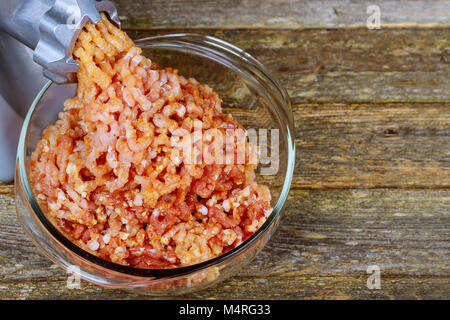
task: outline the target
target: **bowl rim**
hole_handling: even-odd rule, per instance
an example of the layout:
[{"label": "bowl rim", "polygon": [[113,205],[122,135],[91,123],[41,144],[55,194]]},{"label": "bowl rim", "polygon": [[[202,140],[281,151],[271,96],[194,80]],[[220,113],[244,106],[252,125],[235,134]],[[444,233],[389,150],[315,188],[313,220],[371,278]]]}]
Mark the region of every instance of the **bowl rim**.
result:
[{"label": "bowl rim", "polygon": [[[36,201],[30,186],[25,165],[25,143],[30,122],[36,107],[43,96],[53,83],[52,81],[47,82],[37,95],[28,111],[21,130],[17,154],[17,162],[20,184],[32,213],[54,240],[80,258],[107,270],[126,275],[157,279],[179,277],[217,265],[238,255],[249,247],[264,234],[267,229],[276,221],[286,201],[292,180],[295,160],[295,138],[291,104],[288,94],[277,78],[259,61],[243,50],[223,40],[212,36],[190,33],[180,33],[176,34],[161,35],[134,40],[137,46],[144,44],[149,41],[172,40],[178,46],[184,43],[199,42],[201,46],[209,45],[227,52],[257,68],[260,73],[273,84],[273,89],[277,90],[284,104],[277,111],[284,113],[286,120],[288,158],[284,182],[279,198],[267,220],[253,235],[230,251],[208,260],[188,266],[164,269],[145,269],[122,265],[101,258],[92,254],[78,246],[61,233],[45,215]],[[34,243],[46,254],[46,250],[33,239]],[[53,261],[59,265],[64,268],[58,261]],[[18,181],[15,181],[17,187]]]}]

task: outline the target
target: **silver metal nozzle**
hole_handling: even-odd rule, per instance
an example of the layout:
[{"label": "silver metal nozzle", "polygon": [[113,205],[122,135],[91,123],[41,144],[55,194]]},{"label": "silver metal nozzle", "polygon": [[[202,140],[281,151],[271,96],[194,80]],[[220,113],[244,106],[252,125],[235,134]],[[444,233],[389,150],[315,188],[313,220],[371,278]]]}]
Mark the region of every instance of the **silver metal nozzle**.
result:
[{"label": "silver metal nozzle", "polygon": [[100,12],[105,12],[109,15],[110,19],[120,26],[117,11],[112,1],[102,0],[1,0],[0,5],[0,27],[18,40],[34,50],[33,60],[44,68],[44,75],[50,79],[58,83],[74,82],[79,67],[72,57],[73,48],[80,32],[88,20],[96,25],[101,19]]}]

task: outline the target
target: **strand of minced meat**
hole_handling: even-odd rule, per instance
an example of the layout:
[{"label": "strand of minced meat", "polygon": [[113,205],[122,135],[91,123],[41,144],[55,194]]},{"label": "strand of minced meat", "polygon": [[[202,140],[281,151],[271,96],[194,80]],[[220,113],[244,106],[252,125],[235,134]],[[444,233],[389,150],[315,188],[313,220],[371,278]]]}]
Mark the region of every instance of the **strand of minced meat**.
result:
[{"label": "strand of minced meat", "polygon": [[[217,129],[224,133],[226,129],[243,129],[233,118],[221,112],[221,99],[206,85],[199,84],[195,79],[186,79],[170,68],[162,69],[141,55],[141,51],[124,32],[104,18],[96,25],[88,23],[81,33],[74,49],[74,57],[79,64],[77,96],[66,101],[56,123],[46,128],[31,158],[31,179],[34,192],[42,208],[62,232],[82,248],[100,257],[120,264],[143,268],[167,268],[194,264],[222,254],[244,241],[262,225],[271,211],[269,189],[255,182],[255,164],[250,164],[248,154],[244,164],[192,163],[175,156],[177,142],[184,136],[193,134],[195,124],[201,124],[203,132],[208,129]],[[205,146],[212,142],[206,138]]]}]

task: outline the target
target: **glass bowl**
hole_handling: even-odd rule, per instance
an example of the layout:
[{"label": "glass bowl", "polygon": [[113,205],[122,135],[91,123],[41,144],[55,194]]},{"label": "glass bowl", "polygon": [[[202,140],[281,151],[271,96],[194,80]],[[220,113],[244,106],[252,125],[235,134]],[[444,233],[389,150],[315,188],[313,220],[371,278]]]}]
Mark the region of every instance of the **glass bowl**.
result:
[{"label": "glass bowl", "polygon": [[17,213],[23,228],[39,249],[51,260],[65,270],[78,276],[82,279],[104,287],[126,289],[152,295],[167,295],[182,294],[198,290],[218,282],[234,274],[243,266],[253,259],[267,242],[277,226],[290,186],[294,168],[295,150],[293,120],[289,97],[277,79],[259,62],[249,54],[230,44],[214,37],[192,34],[174,34],[147,38],[136,41],[137,45],[143,49],[145,55],[155,61],[162,67],[172,67],[178,69],[180,74],[186,77],[194,77],[201,83],[207,84],[215,90],[223,100],[223,109],[225,113],[231,113],[245,128],[264,129],[272,129],[271,134],[278,133],[278,141],[269,142],[272,153],[278,160],[277,170],[266,170],[264,175],[258,173],[264,172],[264,164],[259,164],[257,171],[257,181],[268,185],[271,191],[273,210],[265,223],[247,240],[229,252],[207,261],[190,266],[168,269],[140,269],[113,263],[97,257],[75,245],[53,226],[39,207],[28,181],[30,157],[35,148],[44,128],[55,122],[65,100],[75,95],[76,85],[58,85],[51,82],[47,83],[37,96],[29,110],[22,129],[19,144],[15,180],[16,203]]}]

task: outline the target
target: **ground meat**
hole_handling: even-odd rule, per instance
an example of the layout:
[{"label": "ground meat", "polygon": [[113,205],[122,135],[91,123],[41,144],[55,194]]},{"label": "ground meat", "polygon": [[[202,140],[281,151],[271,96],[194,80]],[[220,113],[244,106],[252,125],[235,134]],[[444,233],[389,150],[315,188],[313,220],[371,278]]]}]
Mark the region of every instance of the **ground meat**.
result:
[{"label": "ground meat", "polygon": [[[227,151],[219,136],[229,137],[229,129],[245,134],[245,129],[230,116],[221,113],[221,100],[211,88],[192,79],[186,79],[170,68],[162,69],[141,54],[127,35],[103,17],[102,21],[96,25],[88,23],[78,38],[74,51],[74,57],[79,64],[77,96],[66,101],[56,123],[46,128],[31,158],[31,179],[34,192],[43,210],[67,237],[84,249],[104,259],[117,263],[142,268],[170,268],[198,263],[229,251],[250,237],[265,221],[271,211],[269,189],[254,181],[256,164],[250,162],[249,145]],[[234,162],[218,161],[229,155],[234,156]],[[193,147],[189,153],[184,149],[187,145]],[[240,156],[244,161],[236,163]]]}]

